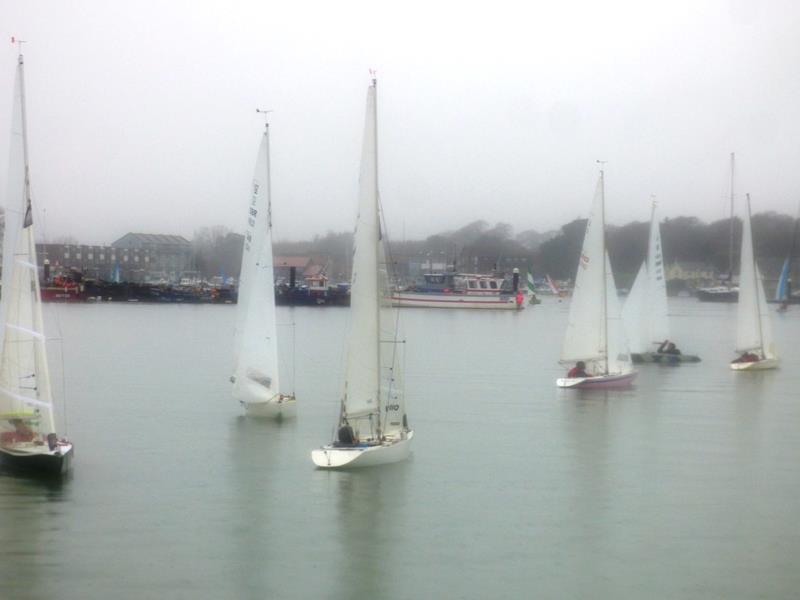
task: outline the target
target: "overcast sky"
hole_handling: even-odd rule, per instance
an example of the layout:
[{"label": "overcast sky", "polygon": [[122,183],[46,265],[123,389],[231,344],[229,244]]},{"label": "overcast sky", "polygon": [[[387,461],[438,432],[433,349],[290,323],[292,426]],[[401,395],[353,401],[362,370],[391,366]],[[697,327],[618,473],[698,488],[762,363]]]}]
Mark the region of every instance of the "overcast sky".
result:
[{"label": "overcast sky", "polygon": [[16,50],[9,37],[24,38],[34,198],[45,211],[48,239],[70,233],[83,243],[108,243],[128,231],[191,235],[200,226],[222,224],[239,232],[263,122],[255,107],[271,108],[274,222],[277,239],[295,239],[353,228],[368,69],[377,68],[381,190],[392,236],[418,238],[477,219],[510,222],[516,231],[553,229],[588,212],[597,175],[596,159],[606,160],[607,210],[610,223],[648,219],[650,195],[657,195],[663,215],[691,214],[708,221],[724,217],[729,189],[729,153],[737,152],[737,195],[751,192],[754,212],[773,210],[795,214],[800,196],[800,4],[791,0],[482,2],[212,1],[0,1],[0,164],[6,164]]}]

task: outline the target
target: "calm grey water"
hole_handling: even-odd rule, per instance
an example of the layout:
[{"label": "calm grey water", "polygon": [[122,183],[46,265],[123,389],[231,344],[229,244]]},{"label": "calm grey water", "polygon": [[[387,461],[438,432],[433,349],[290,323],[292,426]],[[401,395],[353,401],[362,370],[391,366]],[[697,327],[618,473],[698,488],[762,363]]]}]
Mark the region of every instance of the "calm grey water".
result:
[{"label": "calm grey water", "polygon": [[413,309],[403,313],[407,337],[406,387],[411,424],[417,429],[412,460],[380,469],[338,473],[314,471],[308,451],[331,438],[341,388],[346,309],[280,309],[279,321],[296,323],[296,344],[284,343],[288,383],[295,365],[298,420],[281,424],[246,421],[230,397],[228,381],[234,306],[85,305],[48,307],[49,324],[59,321],[64,344],[51,344],[56,382],[60,392],[62,347],[69,435],[77,445],[73,476],[59,486],[0,474],[0,598],[348,598],[794,598],[800,595],[800,379],[797,368],[800,306],[773,320],[784,365],[775,372],[735,374],[728,369],[735,329],[735,306],[702,304],[690,299],[670,301],[676,340],[705,359],[698,365],[643,367],[634,391],[585,393],[554,388],[567,305],[550,300],[521,314]]}]

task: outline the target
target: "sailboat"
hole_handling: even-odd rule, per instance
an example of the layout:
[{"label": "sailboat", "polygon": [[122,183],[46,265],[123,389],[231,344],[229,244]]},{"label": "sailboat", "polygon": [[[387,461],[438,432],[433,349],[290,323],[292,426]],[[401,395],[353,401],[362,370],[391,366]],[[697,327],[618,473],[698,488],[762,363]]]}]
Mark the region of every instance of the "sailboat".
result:
[{"label": "sailboat", "polygon": [[294,394],[284,394],[280,387],[273,263],[269,140],[269,126],[267,122],[262,138],[257,157],[247,216],[247,225],[242,256],[238,297],[235,342],[234,372],[231,378],[233,385],[233,397],[241,403],[250,417],[285,418],[296,416],[296,402]]},{"label": "sailboat", "polygon": [[746,211],[744,216],[741,251],[737,321],[736,351],[741,356],[730,363],[731,368],[738,371],[775,369],[779,363],[772,335],[770,316],[763,286],[762,279],[754,254],[751,223],[750,194],[746,198]]},{"label": "sailboat", "polygon": [[800,230],[800,213],[795,221],[790,249],[782,267],[775,293],[774,301],[781,304],[780,310],[786,310],[789,304],[793,303],[800,302],[800,297],[793,296],[792,289],[792,285],[791,274],[798,234]]},{"label": "sailboat", "polygon": [[587,224],[570,307],[568,325],[561,353],[561,363],[573,367],[582,362],[585,367],[583,375],[568,376],[557,380],[557,387],[587,389],[628,387],[638,374],[632,367],[621,319],[619,302],[605,242],[604,191],[604,174],[601,169],[590,217]]},{"label": "sailboat", "polygon": [[405,407],[400,369],[404,342],[398,338],[399,312],[390,305],[390,266],[382,232],[378,183],[376,79],[367,90],[366,111],[359,188],[359,200],[352,273],[350,320],[347,343],[347,359],[345,387],[336,428],[335,441],[311,452],[312,460],[317,467],[327,469],[363,467],[398,462],[408,457],[414,432],[409,427]]},{"label": "sailboat", "polygon": [[671,353],[665,348],[671,338],[668,313],[667,292],[659,223],[656,216],[656,204],[654,200],[652,206],[647,257],[641,266],[629,295],[623,307],[622,316],[633,363],[656,362],[673,364],[681,362],[699,362],[699,356]]},{"label": "sailboat", "polygon": [[56,431],[52,392],[48,365],[33,221],[26,117],[23,56],[20,51],[15,80],[3,249],[2,297],[0,304],[0,336],[2,340],[0,359],[0,459],[6,466],[37,473],[65,473],[69,468],[73,452],[72,444],[58,436]]}]

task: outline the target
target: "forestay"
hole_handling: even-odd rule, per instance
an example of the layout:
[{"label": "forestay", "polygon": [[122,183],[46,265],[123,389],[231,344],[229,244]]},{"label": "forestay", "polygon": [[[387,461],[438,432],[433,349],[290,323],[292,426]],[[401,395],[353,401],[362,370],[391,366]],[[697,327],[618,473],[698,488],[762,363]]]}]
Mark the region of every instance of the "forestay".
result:
[{"label": "forestay", "polygon": [[247,215],[247,220],[241,268],[237,312],[233,395],[235,399],[249,403],[270,401],[279,393],[278,353],[273,264],[269,144],[269,130],[268,125],[262,137],[255,169]]}]

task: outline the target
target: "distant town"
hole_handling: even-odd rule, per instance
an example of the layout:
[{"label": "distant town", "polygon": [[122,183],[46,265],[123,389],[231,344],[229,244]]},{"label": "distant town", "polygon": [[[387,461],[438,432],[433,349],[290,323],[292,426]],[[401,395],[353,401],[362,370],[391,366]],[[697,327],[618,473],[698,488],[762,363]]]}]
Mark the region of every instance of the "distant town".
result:
[{"label": "distant town", "polygon": [[[87,245],[68,238],[55,243],[38,243],[38,257],[41,268],[47,263],[50,278],[78,272],[84,279],[159,284],[174,284],[205,281],[218,285],[235,285],[238,275],[244,236],[218,226],[199,229],[191,241],[178,234],[129,232],[109,245]],[[537,278],[546,275],[567,282],[573,280],[586,220],[577,218],[557,231],[541,232],[529,230],[514,235],[512,225],[501,223],[491,225],[484,221],[477,221],[455,230],[443,232],[423,240],[405,241],[391,240],[389,246],[396,277],[401,282],[412,282],[425,273],[452,269],[471,273],[510,272],[516,268]],[[728,277],[732,269],[735,280],[741,235],[741,222],[735,218],[731,264],[730,220],[726,219],[707,224],[693,217],[665,219],[661,226],[667,275],[670,292],[690,291]],[[301,285],[309,282],[348,282],[351,265],[352,233],[330,233],[310,240],[274,243],[274,261],[276,282]],[[792,251],[797,222],[791,216],[769,212],[753,215],[753,225],[756,253],[765,279],[777,279],[783,261]],[[626,225],[607,227],[607,244],[619,288],[629,287],[646,252],[648,223],[633,222]]]}]

